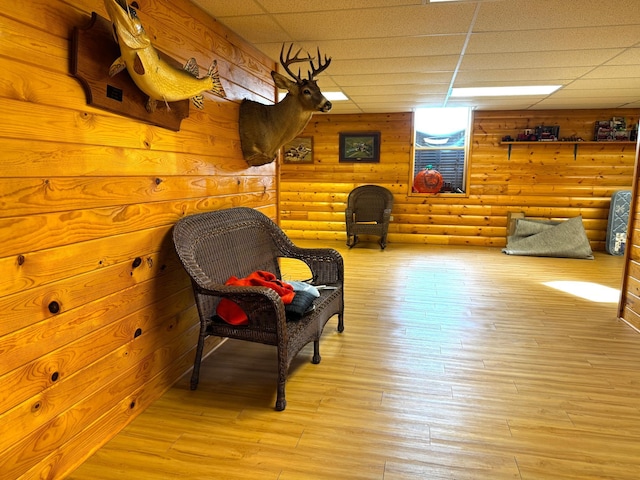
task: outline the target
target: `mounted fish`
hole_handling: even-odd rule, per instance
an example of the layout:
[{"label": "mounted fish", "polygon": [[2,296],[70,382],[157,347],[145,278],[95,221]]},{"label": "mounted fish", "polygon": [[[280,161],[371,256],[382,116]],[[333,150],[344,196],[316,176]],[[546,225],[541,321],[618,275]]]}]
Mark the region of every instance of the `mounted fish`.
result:
[{"label": "mounted fish", "polygon": [[146,108],[150,112],[154,112],[158,101],[171,102],[190,99],[196,108],[203,109],[204,98],[203,92],[208,91],[219,97],[225,98],[225,92],[220,80],[215,59],[205,77],[199,78],[198,67],[195,59],[190,58],[183,69],[176,68],[165,61],[153,46],[133,8],[126,4],[124,0],[103,0],[113,26],[115,37],[120,49],[121,56],[113,62],[108,73],[112,77],[126,68],[137,87],[149,97]]}]

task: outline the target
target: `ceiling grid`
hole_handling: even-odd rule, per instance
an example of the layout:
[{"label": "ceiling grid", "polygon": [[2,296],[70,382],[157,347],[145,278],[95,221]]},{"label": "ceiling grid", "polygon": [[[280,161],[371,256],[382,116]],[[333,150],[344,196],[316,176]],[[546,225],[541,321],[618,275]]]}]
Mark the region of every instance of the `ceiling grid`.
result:
[{"label": "ceiling grid", "polygon": [[[215,0],[191,0],[276,62],[283,43],[293,42],[313,55],[318,47],[332,59],[332,65],[317,80],[323,90],[342,91],[350,100],[334,103],[333,113],[375,113],[407,111],[422,107],[469,106],[481,109],[518,109],[640,108],[640,11],[637,0],[617,0],[610,2],[599,0],[468,0],[432,3],[425,0],[238,0],[229,3]],[[562,85],[555,93],[536,96],[450,98],[451,88],[509,86]]]}]

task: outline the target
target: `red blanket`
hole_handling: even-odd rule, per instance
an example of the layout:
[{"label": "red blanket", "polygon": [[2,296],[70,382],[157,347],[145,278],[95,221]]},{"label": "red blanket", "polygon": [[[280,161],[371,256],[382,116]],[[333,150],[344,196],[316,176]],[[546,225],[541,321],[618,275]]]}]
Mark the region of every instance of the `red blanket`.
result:
[{"label": "red blanket", "polygon": [[[248,276],[243,278],[238,278],[233,276],[228,279],[225,285],[241,286],[263,286],[271,288],[279,294],[282,300],[285,305],[291,303],[294,297],[295,293],[291,285],[276,278],[273,273],[264,271],[255,271]],[[238,304],[227,298],[223,298],[219,303],[216,310],[216,314],[227,323],[235,325],[244,325],[248,324],[248,318],[246,314]]]}]

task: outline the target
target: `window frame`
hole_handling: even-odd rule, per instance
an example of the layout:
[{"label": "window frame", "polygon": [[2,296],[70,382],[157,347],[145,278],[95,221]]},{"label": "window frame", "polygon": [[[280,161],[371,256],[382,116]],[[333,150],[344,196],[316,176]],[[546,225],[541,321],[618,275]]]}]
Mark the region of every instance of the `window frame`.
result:
[{"label": "window frame", "polygon": [[[412,114],[412,123],[411,121],[412,133],[411,158],[410,164],[408,188],[408,195],[422,198],[426,196],[449,197],[461,198],[470,196],[469,192],[470,182],[469,175],[471,147],[471,132],[473,127],[474,115],[474,110],[469,107],[467,125],[464,137],[464,147],[416,147],[416,132],[415,110]],[[413,191],[413,185],[414,179],[417,174],[416,170],[416,151],[421,150],[464,150],[464,158],[463,177],[462,182],[464,186],[464,192],[460,193],[452,192],[424,193]]]}]

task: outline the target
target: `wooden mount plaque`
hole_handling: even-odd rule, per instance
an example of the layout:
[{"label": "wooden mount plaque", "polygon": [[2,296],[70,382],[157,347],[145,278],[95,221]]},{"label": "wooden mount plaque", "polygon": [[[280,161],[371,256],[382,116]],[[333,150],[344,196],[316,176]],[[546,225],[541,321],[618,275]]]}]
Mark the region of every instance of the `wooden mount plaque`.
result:
[{"label": "wooden mount plaque", "polygon": [[[84,88],[89,105],[175,131],[179,131],[181,121],[189,116],[189,100],[170,102],[168,110],[164,102],[159,101],[155,112],[151,113],[146,110],[147,95],[139,89],[125,70],[112,77],[109,76],[109,67],[120,55],[119,47],[113,37],[112,23],[92,11],[91,20],[87,27],[74,29],[71,50],[71,72],[78,80]],[[178,62],[165,56],[165,60],[172,62],[181,68]]]}]

